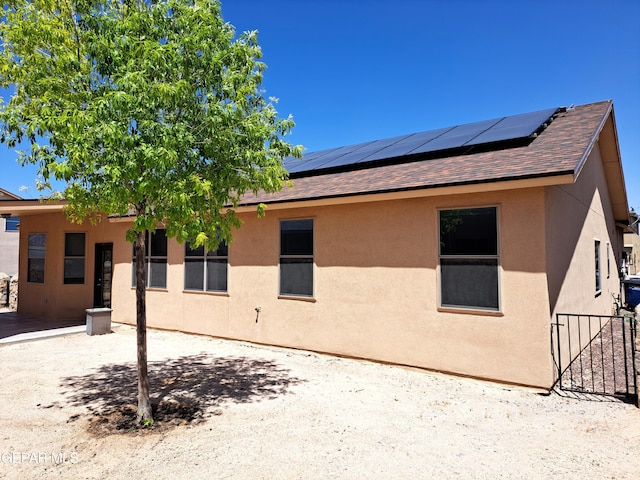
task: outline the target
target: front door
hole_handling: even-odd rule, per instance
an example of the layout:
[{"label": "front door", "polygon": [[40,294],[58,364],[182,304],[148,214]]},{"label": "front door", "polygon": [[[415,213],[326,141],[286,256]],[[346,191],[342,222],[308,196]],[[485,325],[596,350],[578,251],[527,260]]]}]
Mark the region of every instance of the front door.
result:
[{"label": "front door", "polygon": [[111,308],[111,293],[112,271],[112,258],[113,244],[109,243],[107,244],[95,244],[95,268],[94,291],[94,307],[100,307]]}]

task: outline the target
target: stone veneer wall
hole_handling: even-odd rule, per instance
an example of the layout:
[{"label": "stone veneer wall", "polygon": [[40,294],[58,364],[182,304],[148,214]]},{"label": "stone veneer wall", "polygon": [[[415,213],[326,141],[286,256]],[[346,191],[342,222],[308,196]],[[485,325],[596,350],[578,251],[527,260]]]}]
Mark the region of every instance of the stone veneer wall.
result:
[{"label": "stone veneer wall", "polygon": [[4,273],[0,272],[0,308],[4,308],[8,307],[12,310],[17,310],[18,292],[18,274],[11,277]]},{"label": "stone veneer wall", "polygon": [[10,277],[6,274],[0,271],[0,309],[8,305],[9,297],[9,285]]},{"label": "stone veneer wall", "polygon": [[16,273],[11,279],[9,289],[9,308],[12,310],[17,311],[18,305],[18,276]]}]

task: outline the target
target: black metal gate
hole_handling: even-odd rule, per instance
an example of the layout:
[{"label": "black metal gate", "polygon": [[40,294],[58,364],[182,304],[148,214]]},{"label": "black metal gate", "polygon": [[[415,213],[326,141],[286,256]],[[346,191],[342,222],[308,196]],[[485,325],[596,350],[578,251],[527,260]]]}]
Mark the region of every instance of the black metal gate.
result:
[{"label": "black metal gate", "polygon": [[564,314],[557,314],[555,323],[552,327],[552,351],[558,374],[557,386],[562,390],[583,393],[621,397],[631,401],[638,396],[634,361],[635,351],[636,322],[633,316],[615,316]]}]

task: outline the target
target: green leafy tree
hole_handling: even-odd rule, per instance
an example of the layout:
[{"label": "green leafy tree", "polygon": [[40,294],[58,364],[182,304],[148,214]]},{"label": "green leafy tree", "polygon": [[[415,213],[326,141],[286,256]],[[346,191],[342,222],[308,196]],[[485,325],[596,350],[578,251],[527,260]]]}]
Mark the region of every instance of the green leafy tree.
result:
[{"label": "green leafy tree", "polygon": [[[72,221],[98,220],[102,214],[136,215],[126,238],[135,244],[138,365],[138,418],[141,423],[152,419],[146,355],[146,318],[144,253],[146,232],[164,226],[168,236],[214,250],[220,241],[231,241],[232,230],[241,225],[233,210],[246,192],[281,190],[287,176],[281,160],[288,155],[300,156],[302,147],[289,144],[284,138],[293,126],[292,118],[278,118],[273,99],[265,99],[260,89],[264,68],[255,31],[236,36],[233,27],[222,19],[220,5],[216,0],[10,0],[5,2],[0,32],[0,86],[15,89],[11,99],[0,102],[1,140],[10,146],[28,145],[21,153],[21,162],[36,164],[45,186],[53,179],[64,181],[66,186],[62,196],[68,201],[67,214]],[[264,206],[258,206],[258,215],[264,214]]]}]

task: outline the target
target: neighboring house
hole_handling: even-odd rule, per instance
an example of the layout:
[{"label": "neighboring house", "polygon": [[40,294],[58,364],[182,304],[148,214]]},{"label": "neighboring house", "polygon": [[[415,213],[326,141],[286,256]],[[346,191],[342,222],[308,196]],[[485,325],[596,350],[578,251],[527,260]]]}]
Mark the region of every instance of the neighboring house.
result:
[{"label": "neighboring house", "polygon": [[[620,292],[618,266],[623,254],[622,230],[630,223],[612,102],[548,110],[308,154],[301,160],[286,161],[294,184],[280,193],[247,197],[237,212],[243,223],[230,246],[214,252],[190,251],[158,230],[148,245],[149,272],[147,306],[148,326],[389,362],[546,389],[550,388],[558,375],[551,356],[551,327],[557,313],[612,314],[612,294]],[[82,317],[87,306],[110,305],[116,322],[135,323],[135,291],[132,287],[132,245],[124,240],[131,218],[105,218],[95,226],[68,223],[60,205],[18,200],[1,206],[0,210],[21,216],[20,312],[41,315]],[[259,201],[269,204],[266,217],[258,220],[254,208]]]},{"label": "neighboring house", "polygon": [[[19,218],[11,216],[8,212],[0,216],[0,272],[12,276],[18,273],[19,241]],[[19,200],[20,197],[0,188],[0,202],[11,200]]]},{"label": "neighboring house", "polygon": [[640,219],[636,211],[631,210],[630,215],[630,225],[629,229],[625,231],[624,236],[625,269],[627,275],[640,275],[640,236],[638,235]]}]

